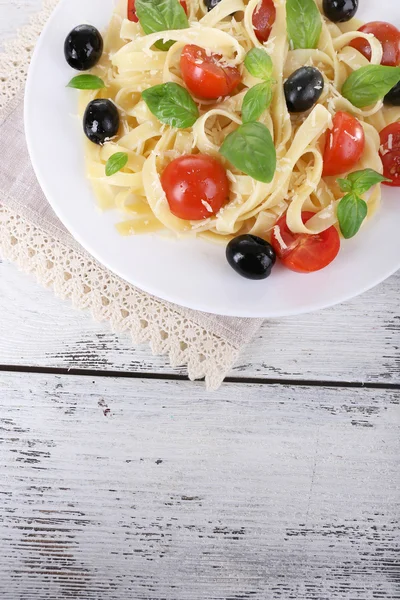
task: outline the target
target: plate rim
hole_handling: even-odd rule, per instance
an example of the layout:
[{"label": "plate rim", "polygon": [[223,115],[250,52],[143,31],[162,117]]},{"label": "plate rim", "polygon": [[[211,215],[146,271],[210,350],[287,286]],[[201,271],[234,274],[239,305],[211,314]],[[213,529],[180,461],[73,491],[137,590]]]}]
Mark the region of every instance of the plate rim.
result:
[{"label": "plate rim", "polygon": [[120,270],[117,266],[110,265],[105,258],[98,253],[75,229],[47,188],[46,181],[42,176],[41,169],[37,162],[33,145],[33,138],[29,113],[30,100],[34,88],[33,83],[35,67],[40,58],[41,51],[46,35],[58,13],[62,11],[68,0],[60,0],[47,21],[35,45],[27,75],[24,93],[24,121],[25,135],[28,152],[35,175],[48,203],[58,218],[78,244],[106,269],[110,271],[128,284],[161,300],[186,309],[221,316],[241,318],[275,319],[312,313],[323,309],[330,308],[356,298],[375,287],[396,273],[400,268],[400,256],[397,264],[386,270],[382,270],[380,274],[360,288],[356,293],[352,292],[344,293],[329,301],[320,301],[310,302],[307,306],[296,309],[286,309],[266,311],[243,307],[239,314],[235,308],[227,307],[223,309],[214,310],[209,305],[205,306],[203,302],[186,302],[173,296],[169,293],[141,282],[130,281]]}]

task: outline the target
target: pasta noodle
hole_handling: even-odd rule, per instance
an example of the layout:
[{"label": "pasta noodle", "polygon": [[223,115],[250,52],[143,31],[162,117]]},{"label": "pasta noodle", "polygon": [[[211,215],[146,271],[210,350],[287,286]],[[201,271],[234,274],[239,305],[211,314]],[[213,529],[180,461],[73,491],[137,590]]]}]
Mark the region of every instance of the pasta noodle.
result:
[{"label": "pasta noodle", "polygon": [[[145,233],[165,229],[177,235],[193,235],[224,243],[239,233],[252,233],[266,238],[286,210],[288,227],[292,232],[312,234],[322,232],[337,222],[336,206],[343,195],[333,177],[322,178],[323,152],[326,131],[332,126],[332,115],[338,111],[350,112],[362,122],[366,139],[366,148],[357,169],[371,168],[381,173],[382,165],[379,155],[379,130],[400,117],[400,108],[383,106],[382,100],[366,108],[355,108],[339,91],[351,72],[368,64],[367,58],[348,44],[356,37],[367,38],[372,50],[371,64],[381,64],[382,46],[374,36],[356,31],[361,24],[355,19],[343,24],[328,23],[324,19],[317,49],[295,50],[290,48],[287,32],[285,0],[275,0],[276,18],[268,42],[261,44],[255,34],[251,20],[260,0],[223,0],[208,13],[200,0],[187,0],[190,28],[144,35],[140,24],[126,20],[126,0],[122,0],[112,18],[104,39],[105,51],[100,61],[90,72],[101,77],[106,85],[104,89],[80,92],[80,111],[82,115],[89,101],[98,98],[111,98],[121,113],[121,135],[99,147],[86,140],[85,150],[88,173],[101,209],[117,209],[122,215],[118,230],[124,235]],[[159,122],[142,99],[141,92],[155,85],[172,81],[184,86],[179,67],[180,52],[185,44],[194,44],[223,56],[229,65],[237,65],[242,71],[242,82],[232,96],[212,101],[194,98],[200,109],[200,116],[192,127],[180,131]],[[248,89],[261,81],[250,75],[243,67],[244,56],[252,47],[263,47],[272,59],[274,84],[271,107],[258,120],[270,129],[277,154],[277,168],[271,183],[259,182],[237,170],[218,153],[224,139],[242,123],[241,109],[244,96]],[[229,202],[215,215],[200,221],[186,221],[172,215],[159,176],[170,161],[186,153],[203,153],[219,157],[228,170],[230,185]],[[316,66],[325,77],[324,91],[314,108],[299,115],[289,115],[282,84],[290,74],[304,65]],[[109,177],[105,177],[105,163],[115,152],[126,152],[129,160],[123,170]],[[381,186],[376,186],[367,199],[369,217],[379,207]],[[175,42],[166,53],[153,47],[158,40]],[[317,213],[305,225],[300,216],[305,209]],[[316,0],[321,12],[322,0]]]}]

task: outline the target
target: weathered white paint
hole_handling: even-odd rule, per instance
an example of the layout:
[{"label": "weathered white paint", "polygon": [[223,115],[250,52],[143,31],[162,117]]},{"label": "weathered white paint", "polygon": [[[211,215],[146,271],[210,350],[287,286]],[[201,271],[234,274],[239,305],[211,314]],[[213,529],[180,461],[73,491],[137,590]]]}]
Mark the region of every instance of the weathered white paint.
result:
[{"label": "weathered white paint", "polygon": [[365,600],[398,598],[399,567],[398,558],[399,444],[400,392],[354,389],[227,384],[217,393],[206,393],[200,383],[0,373],[1,548],[0,587],[2,600],[60,598],[89,598],[93,600],[239,600]]},{"label": "weathered white paint", "polygon": [[[289,379],[304,379],[324,381],[351,381],[400,383],[400,304],[399,300],[400,273],[377,288],[350,302],[315,314],[266,322],[260,333],[243,352],[231,376]],[[44,290],[29,277],[18,273],[13,266],[4,263],[0,265],[0,364],[36,366],[43,367],[113,370],[134,372],[185,373],[185,369],[172,368],[165,357],[153,357],[147,346],[133,347],[128,336],[112,334],[107,325],[94,323],[87,314],[73,310],[68,303],[56,299],[50,291]]]},{"label": "weathered white paint", "polygon": [[[216,393],[206,393],[203,385],[172,381],[61,376],[0,372],[0,596],[2,600],[269,600],[399,600],[399,538],[399,390],[266,385],[226,384]],[[378,288],[347,304],[313,315],[270,322],[244,353],[232,375],[247,377],[400,383],[399,330],[399,274]],[[133,348],[129,341],[58,300],[12,266],[0,262],[0,364],[158,373],[184,373],[169,366],[165,358],[152,357],[147,347]],[[40,6],[40,0],[0,0],[0,44]]]},{"label": "weathered white paint", "polygon": [[[231,376],[287,379],[305,379],[321,381],[355,381],[400,383],[399,323],[400,315],[399,291],[400,287],[400,273],[374,290],[348,303],[316,314],[267,322],[257,337],[244,351]],[[184,368],[172,369],[165,357],[153,357],[147,345],[135,349],[127,337],[112,335],[107,326],[94,323],[84,314],[73,311],[67,303],[62,303],[9,265],[0,264],[0,364],[64,368],[78,368],[142,372],[173,373],[185,373]],[[14,34],[16,28],[26,22],[31,14],[41,6],[41,0],[0,0],[0,41]]]},{"label": "weathered white paint", "polygon": [[30,17],[38,11],[42,5],[42,0],[0,0],[0,49],[4,40],[13,38],[17,29],[27,23]]}]

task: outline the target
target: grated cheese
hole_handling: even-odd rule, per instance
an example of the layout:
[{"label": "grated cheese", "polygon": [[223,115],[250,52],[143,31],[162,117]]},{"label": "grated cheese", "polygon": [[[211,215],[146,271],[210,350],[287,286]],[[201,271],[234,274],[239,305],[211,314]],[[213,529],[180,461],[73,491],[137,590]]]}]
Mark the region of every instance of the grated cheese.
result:
[{"label": "grated cheese", "polygon": [[206,200],[201,200],[202,205],[205,207],[208,212],[212,213],[213,211],[212,207],[211,206]]},{"label": "grated cheese", "polygon": [[343,132],[350,138],[357,143],[358,139],[357,137],[352,135],[351,133],[346,130]]},{"label": "grated cheese", "polygon": [[210,222],[210,218],[208,218],[191,225],[191,229],[193,230],[200,229],[198,228],[205,226],[203,225],[208,225]]},{"label": "grated cheese", "polygon": [[319,214],[319,218],[324,219],[328,219],[332,217],[334,213],[334,208],[333,204],[330,204],[325,210],[320,212]]},{"label": "grated cheese", "polygon": [[276,224],[273,228],[274,235],[280,246],[282,250],[288,249],[287,248],[288,246],[287,245],[284,241],[281,235],[280,227],[277,225]]},{"label": "grated cheese", "polygon": [[384,156],[389,152],[391,151],[388,149],[383,145],[381,145],[380,148],[380,153],[383,157]]}]

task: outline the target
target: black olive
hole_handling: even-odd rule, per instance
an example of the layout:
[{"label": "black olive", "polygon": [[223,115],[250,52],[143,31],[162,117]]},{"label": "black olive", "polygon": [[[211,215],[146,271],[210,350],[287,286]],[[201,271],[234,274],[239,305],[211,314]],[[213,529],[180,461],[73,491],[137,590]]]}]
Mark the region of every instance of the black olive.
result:
[{"label": "black olive", "polygon": [[306,66],[308,67],[302,67],[295,71],[287,80],[284,85],[284,89],[287,107],[290,113],[297,113],[306,111],[313,107],[320,97],[323,91],[324,85],[324,80],[320,71],[314,67]]},{"label": "black olive", "polygon": [[100,59],[103,51],[103,40],[101,35],[95,27],[83,24],[76,27],[68,34],[64,44],[64,52],[66,60],[71,67],[77,70],[82,71],[88,70],[95,66]]},{"label": "black olive", "polygon": [[120,120],[118,111],[115,105],[109,99],[97,99],[90,102],[86,109],[83,120],[84,131],[89,140],[101,146],[103,143],[117,134],[119,128]]},{"label": "black olive", "polygon": [[323,10],[325,15],[330,21],[335,22],[346,22],[353,18],[356,13],[358,9],[358,0],[323,0]]},{"label": "black olive", "polygon": [[276,261],[276,255],[272,246],[262,238],[249,234],[245,234],[232,239],[228,244],[226,250],[226,258],[233,269],[239,274],[249,279],[258,280],[267,278],[270,274],[273,267]]},{"label": "black olive", "polygon": [[400,106],[400,80],[388,93],[384,98],[384,102],[385,104],[389,104],[395,106]]},{"label": "black olive", "polygon": [[222,0],[204,0],[205,5],[208,11],[210,11],[218,5],[221,1]]}]

